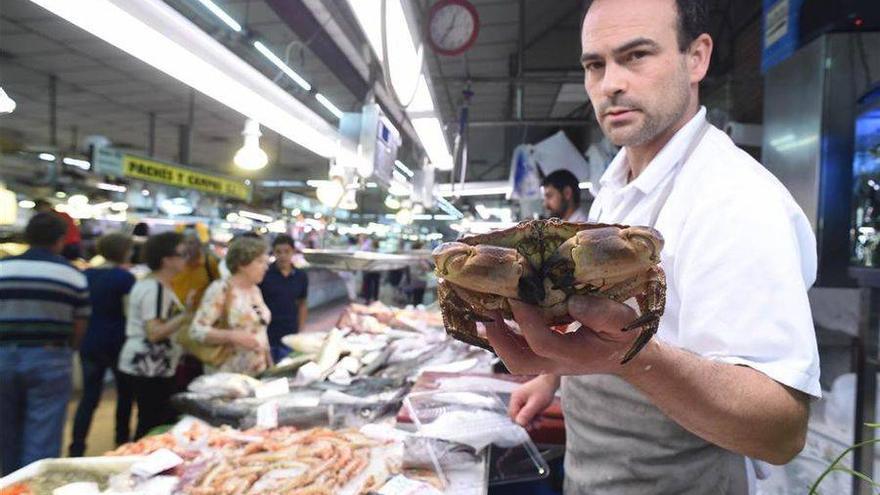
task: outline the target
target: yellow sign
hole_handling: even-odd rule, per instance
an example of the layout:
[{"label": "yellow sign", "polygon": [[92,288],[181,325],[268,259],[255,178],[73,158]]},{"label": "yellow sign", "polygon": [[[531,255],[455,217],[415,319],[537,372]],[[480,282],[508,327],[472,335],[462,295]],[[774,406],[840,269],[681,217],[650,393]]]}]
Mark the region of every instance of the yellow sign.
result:
[{"label": "yellow sign", "polygon": [[239,180],[203,173],[157,161],[129,155],[123,155],[123,174],[127,177],[165,184],[181,188],[194,189],[208,193],[230,197],[250,202],[251,194],[251,187]]}]

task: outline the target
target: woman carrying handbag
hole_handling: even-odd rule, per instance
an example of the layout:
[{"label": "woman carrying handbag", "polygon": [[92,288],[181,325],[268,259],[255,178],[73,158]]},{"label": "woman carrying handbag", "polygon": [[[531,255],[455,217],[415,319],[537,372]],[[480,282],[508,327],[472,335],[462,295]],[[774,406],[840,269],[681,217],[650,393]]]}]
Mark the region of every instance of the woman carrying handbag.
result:
[{"label": "woman carrying handbag", "polygon": [[189,338],[195,343],[196,355],[202,358],[206,374],[221,371],[252,375],[257,375],[272,365],[268,342],[267,329],[271,315],[263,300],[258,284],[262,281],[268,267],[267,246],[262,240],[244,237],[233,241],[228,250],[225,262],[232,275],[227,280],[215,280],[207,289],[189,331]]}]

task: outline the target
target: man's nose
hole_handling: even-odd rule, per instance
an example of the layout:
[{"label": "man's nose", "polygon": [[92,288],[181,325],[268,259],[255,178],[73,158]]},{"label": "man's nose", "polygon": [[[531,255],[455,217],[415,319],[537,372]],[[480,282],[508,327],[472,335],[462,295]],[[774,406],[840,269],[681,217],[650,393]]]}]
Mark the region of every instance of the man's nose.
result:
[{"label": "man's nose", "polygon": [[608,63],[605,67],[603,77],[601,84],[601,90],[606,97],[611,98],[626,91],[628,86],[626,69],[615,63]]}]

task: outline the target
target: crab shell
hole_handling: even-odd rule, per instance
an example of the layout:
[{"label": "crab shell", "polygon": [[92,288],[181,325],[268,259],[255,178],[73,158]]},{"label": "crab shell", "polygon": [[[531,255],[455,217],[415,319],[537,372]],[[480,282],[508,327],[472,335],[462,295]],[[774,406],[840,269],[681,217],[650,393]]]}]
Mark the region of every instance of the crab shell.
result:
[{"label": "crab shell", "polygon": [[[438,297],[447,331],[454,337],[489,349],[487,341],[476,333],[475,321],[490,321],[499,310],[507,319],[512,317],[507,300],[517,299],[537,306],[543,310],[545,322],[552,326],[570,323],[566,302],[571,294],[590,294],[601,295],[621,302],[632,297],[645,296],[650,290],[665,289],[659,264],[663,241],[660,233],[649,227],[564,222],[557,219],[523,222],[512,228],[481,235],[461,237],[458,241],[441,244],[433,253],[439,278]],[[659,297],[662,313],[663,294],[650,298],[651,305],[642,309],[654,311]]]}]

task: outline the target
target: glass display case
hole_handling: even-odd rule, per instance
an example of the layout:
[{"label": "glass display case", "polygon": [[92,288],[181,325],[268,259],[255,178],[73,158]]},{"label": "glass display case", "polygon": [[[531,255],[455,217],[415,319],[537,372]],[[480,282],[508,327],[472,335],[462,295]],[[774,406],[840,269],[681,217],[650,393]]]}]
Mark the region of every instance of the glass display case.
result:
[{"label": "glass display case", "polygon": [[853,210],[851,234],[851,261],[854,266],[873,268],[880,268],[880,85],[861,99],[859,110],[856,116],[854,130],[853,171]]}]

